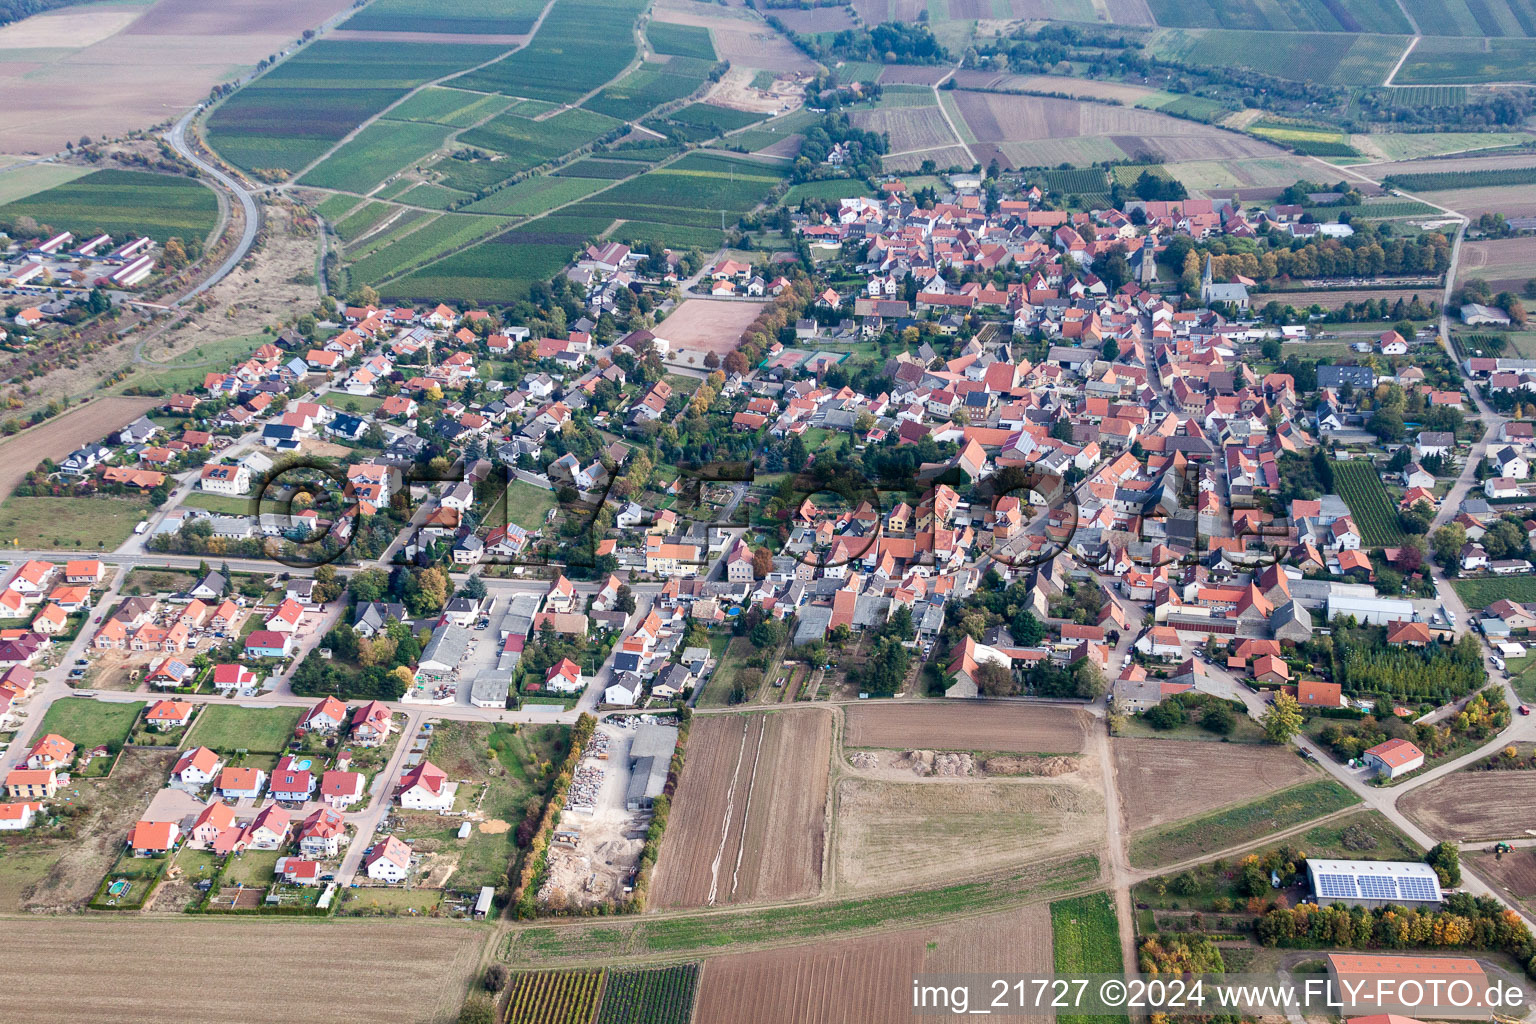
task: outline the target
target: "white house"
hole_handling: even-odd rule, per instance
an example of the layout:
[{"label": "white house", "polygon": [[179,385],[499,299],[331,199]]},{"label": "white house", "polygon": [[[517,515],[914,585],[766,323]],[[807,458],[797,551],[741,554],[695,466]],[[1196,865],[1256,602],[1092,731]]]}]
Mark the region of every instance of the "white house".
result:
[{"label": "white house", "polygon": [[243,465],[229,465],[217,464],[204,466],[201,472],[199,486],[203,491],[231,496],[240,496],[246,494],[250,486],[250,471]]},{"label": "white house", "polygon": [[191,791],[195,791],[212,782],[224,764],[215,752],[205,747],[198,747],[183,754],[177,762],[172,772],[173,786]]},{"label": "white house", "polygon": [[428,761],[423,761],[404,775],[400,783],[399,800],[401,807],[411,809],[447,811],[453,808],[457,784],[448,781],[445,772]]},{"label": "white house", "polygon": [[1423,766],[1424,762],[1424,753],[1412,743],[1404,739],[1395,738],[1366,750],[1363,756],[1366,764],[1380,775],[1390,779],[1409,773]]},{"label": "white house", "polygon": [[392,884],[403,882],[409,874],[410,860],[410,847],[392,835],[386,837],[383,842],[376,844],[364,860],[367,876],[373,880]]},{"label": "white house", "polygon": [[1484,488],[1486,496],[1490,498],[1503,498],[1520,496],[1522,489],[1515,479],[1508,477],[1491,477],[1484,481]]}]

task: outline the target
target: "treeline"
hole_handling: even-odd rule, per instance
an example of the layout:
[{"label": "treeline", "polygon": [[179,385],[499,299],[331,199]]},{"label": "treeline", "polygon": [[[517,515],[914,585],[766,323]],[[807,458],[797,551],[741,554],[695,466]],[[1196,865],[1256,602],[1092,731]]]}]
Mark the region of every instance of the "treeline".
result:
[{"label": "treeline", "polygon": [[1319,739],[1339,760],[1346,761],[1361,757],[1365,751],[1391,739],[1408,739],[1431,757],[1443,755],[1464,740],[1482,741],[1507,725],[1510,719],[1510,711],[1501,694],[1493,690],[1474,695],[1463,710],[1444,724],[1424,723],[1409,725],[1392,711],[1389,704],[1354,722],[1330,722],[1319,735]]},{"label": "treeline", "polygon": [[[1350,692],[1385,694],[1400,698],[1459,697],[1483,685],[1487,681],[1475,635],[1465,634],[1455,645],[1435,643],[1418,648],[1404,646],[1390,647],[1383,642],[1376,646],[1361,644],[1335,644],[1335,680]],[[1342,658],[1336,657],[1341,648],[1345,651]]]},{"label": "treeline", "polygon": [[1359,99],[1361,113],[1371,121],[1431,129],[1463,131],[1480,127],[1491,127],[1521,124],[1536,111],[1536,95],[1529,90],[1500,90],[1482,96],[1466,97],[1466,90],[1460,91],[1465,101],[1457,103],[1403,104],[1396,97],[1397,89],[1372,89],[1364,92]]},{"label": "treeline", "polygon": [[932,64],[949,61],[951,57],[927,25],[919,23],[886,22],[867,29],[860,27],[837,32],[823,49],[827,55],[846,60],[880,63]]},{"label": "treeline", "polygon": [[1525,966],[1527,974],[1536,977],[1536,943],[1520,916],[1491,897],[1474,897],[1465,893],[1449,893],[1440,911],[1409,910],[1393,905],[1375,909],[1311,904],[1272,908],[1257,921],[1257,936],[1265,945],[1325,949],[1460,949],[1501,951]]},{"label": "treeline", "polygon": [[2,25],[56,9],[88,2],[88,0],[0,0],[0,25]]},{"label": "treeline", "polygon": [[519,869],[513,874],[512,870],[517,864],[509,865],[509,880],[513,885],[512,900],[517,918],[530,919],[537,915],[537,892],[547,869],[546,850],[583,750],[596,728],[597,718],[582,712],[571,731],[570,748],[557,773],[550,795],[536,829],[531,837]]},{"label": "treeline", "polygon": [[[862,130],[853,125],[846,114],[830,115],[805,132],[799,153],[791,169],[790,178],[796,182],[839,176],[844,173],[861,178],[873,178],[881,173],[881,157],[888,149],[888,140],[884,134]],[[845,155],[840,168],[827,163],[828,157],[839,144],[844,147]]]},{"label": "treeline", "polygon": [[1408,191],[1427,191],[1476,188],[1510,185],[1536,184],[1536,166],[1498,169],[1463,171],[1431,172],[1389,175],[1382,183],[1388,186]]},{"label": "treeline", "polygon": [[1440,232],[1426,232],[1413,238],[1384,237],[1367,225],[1359,225],[1352,236],[1340,239],[1324,239],[1271,248],[1260,248],[1265,243],[1239,239],[1214,239],[1192,248],[1180,266],[1187,283],[1191,273],[1197,282],[1207,254],[1211,256],[1214,278],[1227,279],[1240,275],[1262,282],[1277,278],[1376,277],[1386,275],[1439,275],[1449,267],[1450,243]]}]

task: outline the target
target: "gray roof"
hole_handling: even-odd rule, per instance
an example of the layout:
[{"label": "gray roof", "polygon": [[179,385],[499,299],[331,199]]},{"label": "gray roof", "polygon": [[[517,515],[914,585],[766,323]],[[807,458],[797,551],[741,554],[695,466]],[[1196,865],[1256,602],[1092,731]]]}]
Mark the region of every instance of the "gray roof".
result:
[{"label": "gray roof", "polygon": [[795,646],[806,645],[824,637],[830,623],[833,608],[823,605],[808,605],[800,609],[798,625],[794,639]]},{"label": "gray roof", "polygon": [[482,672],[473,680],[471,698],[475,702],[499,700],[504,701],[508,694],[509,682],[509,677],[505,674],[497,672]]},{"label": "gray roof", "polygon": [[669,769],[672,753],[676,746],[678,731],[676,727],[644,723],[638,726],[630,750],[631,774],[626,792],[626,806],[636,807],[662,793]]},{"label": "gray roof", "polygon": [[422,652],[419,664],[424,667],[429,663],[445,666],[450,670],[457,666],[467,649],[470,634],[467,629],[445,623],[436,629]]}]

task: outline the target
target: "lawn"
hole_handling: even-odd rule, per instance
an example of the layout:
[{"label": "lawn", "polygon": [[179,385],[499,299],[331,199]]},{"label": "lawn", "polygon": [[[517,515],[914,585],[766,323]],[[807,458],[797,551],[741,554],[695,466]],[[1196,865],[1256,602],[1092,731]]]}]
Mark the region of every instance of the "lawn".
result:
[{"label": "lawn", "polygon": [[190,738],[191,745],[207,747],[227,756],[237,750],[273,754],[285,750],[305,709],[301,707],[248,708],[232,704],[214,704],[205,708],[199,716]]},{"label": "lawn", "polygon": [[1395,506],[1387,495],[1375,466],[1366,460],[1334,461],[1333,466],[1336,489],[1349,508],[1356,523],[1360,528],[1365,545],[1371,547],[1400,545],[1405,537],[1400,528]]},{"label": "lawn", "polygon": [[[1054,902],[1050,906],[1055,974],[1062,977],[1079,977],[1091,974],[1121,974],[1124,970],[1115,906],[1109,893],[1101,892]],[[1065,1015],[1058,1017],[1058,1021],[1101,1024],[1125,1020],[1125,1015]]]},{"label": "lawn", "polygon": [[204,509],[218,513],[229,515],[253,515],[256,503],[255,497],[238,497],[215,494],[195,490],[181,503],[185,506]]},{"label": "lawn", "polygon": [[368,192],[391,175],[430,155],[444,144],[451,131],[448,127],[425,122],[381,120],[368,126],[302,177],[302,184],[360,193]]},{"label": "lawn", "polygon": [[281,851],[248,850],[242,854],[234,855],[230,860],[220,884],[224,886],[244,885],[248,887],[264,887],[271,884],[275,876],[275,864],[281,855]]},{"label": "lawn", "polygon": [[397,887],[369,886],[361,888],[345,890],[337,912],[340,916],[360,915],[364,916],[409,914],[424,915],[430,914],[442,901],[442,889],[408,889]]},{"label": "lawn", "polygon": [[544,524],[548,511],[556,507],[557,503],[554,492],[514,478],[493,508],[493,512],[487,516],[486,522],[494,526],[508,521],[529,530],[535,529]]},{"label": "lawn", "polygon": [[0,225],[10,225],[24,215],[57,231],[68,230],[83,240],[104,232],[121,241],[144,234],[163,244],[170,236],[201,240],[217,225],[217,198],[211,189],[192,178],[135,171],[104,170],[96,172],[0,207]]},{"label": "lawn", "polygon": [[0,542],[24,549],[76,548],[85,551],[105,551],[115,549],[132,534],[134,528],[149,511],[148,501],[142,498],[97,497],[13,497],[0,504]]},{"label": "lawn", "polygon": [[54,701],[45,715],[37,735],[57,734],[75,743],[80,753],[103,745],[113,750],[125,741],[144,707],[144,702],[110,703],[86,698],[70,697]]},{"label": "lawn", "polygon": [[1507,598],[1519,603],[1536,601],[1536,576],[1494,577],[1475,579],[1459,579],[1451,581],[1452,586],[1467,608],[1472,611],[1483,609],[1499,600]]},{"label": "lawn", "polygon": [[1179,862],[1239,845],[1245,840],[1280,831],[1358,803],[1358,798],[1333,779],[1320,779],[1274,793],[1255,801],[1149,830],[1133,839],[1130,850],[1131,864],[1142,867]]}]

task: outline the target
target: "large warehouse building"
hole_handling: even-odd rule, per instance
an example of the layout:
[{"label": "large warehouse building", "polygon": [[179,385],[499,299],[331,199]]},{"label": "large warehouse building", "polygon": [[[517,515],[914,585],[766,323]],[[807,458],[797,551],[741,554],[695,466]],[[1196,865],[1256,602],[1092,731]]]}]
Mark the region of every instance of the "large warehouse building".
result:
[{"label": "large warehouse building", "polygon": [[1307,866],[1313,891],[1319,904],[1326,905],[1337,903],[1371,908],[1392,904],[1407,907],[1440,903],[1444,899],[1433,867],[1421,862],[1337,860],[1308,859]]}]

